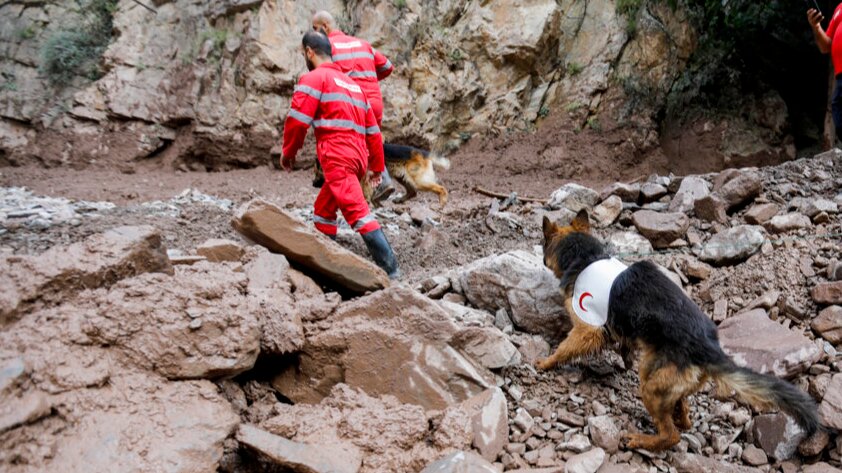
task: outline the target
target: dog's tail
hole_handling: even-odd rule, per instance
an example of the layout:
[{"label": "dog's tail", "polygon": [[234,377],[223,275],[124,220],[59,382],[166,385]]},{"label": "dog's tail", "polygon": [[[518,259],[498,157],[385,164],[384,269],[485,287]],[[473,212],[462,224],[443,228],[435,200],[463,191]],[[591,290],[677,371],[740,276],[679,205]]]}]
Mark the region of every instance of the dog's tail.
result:
[{"label": "dog's tail", "polygon": [[796,421],[806,432],[809,437],[821,427],[818,419],[816,403],[805,393],[791,384],[774,376],[755,372],[747,368],[739,367],[730,360],[723,363],[709,368],[708,372],[717,383],[721,392],[735,391],[739,398],[758,409],[766,409],[775,407],[793,416]]},{"label": "dog's tail", "polygon": [[434,167],[441,170],[449,170],[451,166],[451,162],[448,158],[441,156],[435,153],[429,153],[429,159],[431,160]]}]

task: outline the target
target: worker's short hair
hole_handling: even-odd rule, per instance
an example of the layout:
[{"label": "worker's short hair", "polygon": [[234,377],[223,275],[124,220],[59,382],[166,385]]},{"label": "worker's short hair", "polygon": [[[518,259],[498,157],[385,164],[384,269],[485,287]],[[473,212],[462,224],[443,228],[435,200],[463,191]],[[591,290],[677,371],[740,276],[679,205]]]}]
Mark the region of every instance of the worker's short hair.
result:
[{"label": "worker's short hair", "polygon": [[329,39],[324,35],[318,32],[310,31],[304,34],[302,41],[302,46],[311,48],[317,55],[330,58],[332,55],[332,48]]}]

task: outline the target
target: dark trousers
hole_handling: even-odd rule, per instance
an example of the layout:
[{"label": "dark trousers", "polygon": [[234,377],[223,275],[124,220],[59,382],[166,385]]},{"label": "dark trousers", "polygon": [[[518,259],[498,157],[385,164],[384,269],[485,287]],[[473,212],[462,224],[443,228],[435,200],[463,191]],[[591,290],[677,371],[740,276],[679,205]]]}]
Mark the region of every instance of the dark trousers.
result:
[{"label": "dark trousers", "polygon": [[836,82],[831,104],[831,112],[834,124],[837,140],[842,140],[842,73],[836,77]]}]

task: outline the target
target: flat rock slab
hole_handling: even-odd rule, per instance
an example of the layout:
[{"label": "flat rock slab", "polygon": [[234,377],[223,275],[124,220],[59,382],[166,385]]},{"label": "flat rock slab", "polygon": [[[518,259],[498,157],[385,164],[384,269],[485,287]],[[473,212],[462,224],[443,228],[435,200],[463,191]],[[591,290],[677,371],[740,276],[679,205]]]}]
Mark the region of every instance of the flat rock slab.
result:
[{"label": "flat rock slab", "polygon": [[240,426],[237,435],[237,440],[243,445],[261,454],[275,464],[298,473],[358,473],[362,462],[361,453],[356,449],[348,446],[317,444],[308,444],[295,442],[273,434],[252,425],[245,424]]},{"label": "flat rock slab", "polygon": [[273,386],[293,402],[317,403],[327,396],[334,385],[342,383],[361,389],[370,395],[393,395],[402,402],[439,410],[471,398],[494,385],[492,374],[453,346],[452,339],[461,329],[437,303],[406,287],[393,287],[343,305],[331,315],[330,324],[306,327],[307,338],[299,356],[299,365],[287,368],[273,380]]},{"label": "flat rock slab", "polygon": [[793,457],[800,443],[806,439],[806,433],[792,418],[782,413],[764,414],[756,417],[752,426],[752,430],[757,446],[761,448],[765,454],[780,461],[784,461]]},{"label": "flat rock slab", "polygon": [[472,414],[472,427],[474,434],[473,447],[477,449],[482,457],[489,461],[494,461],[509,441],[509,432],[507,402],[505,396],[501,390],[495,387],[484,392],[462,403],[461,407],[466,411]]},{"label": "flat rock slab", "polygon": [[754,254],[759,251],[765,240],[765,235],[761,226],[740,225],[720,232],[709,239],[703,246],[699,256],[702,261],[718,266],[734,264],[744,261]]},{"label": "flat rock slab", "polygon": [[782,378],[790,378],[805,371],[820,359],[821,353],[818,347],[806,337],[782,326],[769,318],[764,310],[757,309],[727,319],[719,327],[719,338],[723,349],[738,365],[747,367],[762,373],[769,373]]},{"label": "flat rock slab", "polygon": [[842,304],[842,281],[836,281],[834,282],[827,282],[818,284],[812,289],[811,294],[814,301],[819,304]]},{"label": "flat rock slab", "polygon": [[385,272],[373,263],[343,248],[326,237],[316,233],[294,217],[273,205],[261,200],[253,200],[240,208],[232,221],[232,226],[243,235],[274,252],[283,254],[289,261],[303,268],[309,273],[325,279],[350,292],[358,294],[382,289],[389,286],[389,280]]},{"label": "flat rock slab", "polygon": [[638,231],[649,240],[655,248],[664,248],[674,241],[682,237],[686,234],[690,221],[688,217],[683,213],[661,213],[649,210],[641,210],[633,214],[633,222]]},{"label": "flat rock slab", "polygon": [[842,343],[842,307],[838,306],[832,306],[823,310],[811,323],[811,328],[819,334],[826,340],[833,344],[838,344]]},{"label": "flat rock slab", "polygon": [[460,451],[449,455],[427,466],[421,473],[497,473],[498,470],[490,463],[477,454],[472,452]]},{"label": "flat rock slab", "polygon": [[101,234],[94,235],[81,242],[72,245],[55,247],[37,256],[0,256],[0,325],[16,318],[29,309],[65,302],[84,289],[107,287],[122,279],[148,272],[172,273],[172,268],[159,232],[151,227],[118,227]]},{"label": "flat rock slab", "polygon": [[740,466],[718,460],[701,455],[686,453],[673,454],[671,465],[675,467],[679,473],[761,473],[763,470],[757,468]]}]

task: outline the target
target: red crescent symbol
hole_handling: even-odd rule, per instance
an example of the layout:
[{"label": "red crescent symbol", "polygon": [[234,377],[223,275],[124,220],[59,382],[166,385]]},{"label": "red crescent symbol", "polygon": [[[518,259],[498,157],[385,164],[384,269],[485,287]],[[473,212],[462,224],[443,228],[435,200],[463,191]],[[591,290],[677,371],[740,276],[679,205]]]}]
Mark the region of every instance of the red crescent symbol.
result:
[{"label": "red crescent symbol", "polygon": [[579,302],[580,307],[582,311],[587,312],[587,309],[584,308],[583,303],[583,302],[586,297],[590,297],[593,298],[592,294],[588,292],[584,292],[580,297]]}]

